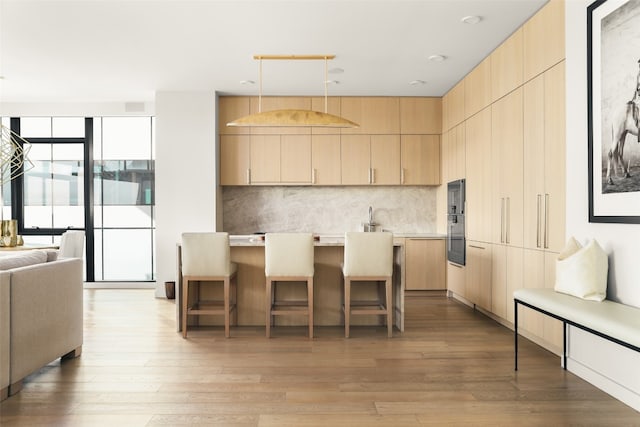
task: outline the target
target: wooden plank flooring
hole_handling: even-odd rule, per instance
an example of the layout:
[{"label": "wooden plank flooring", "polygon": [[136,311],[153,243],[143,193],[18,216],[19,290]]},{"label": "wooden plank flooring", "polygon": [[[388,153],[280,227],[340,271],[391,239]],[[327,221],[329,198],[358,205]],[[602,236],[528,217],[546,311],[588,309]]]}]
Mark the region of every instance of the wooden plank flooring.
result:
[{"label": "wooden plank flooring", "polygon": [[520,372],[513,372],[513,333],[477,312],[444,297],[411,296],[406,302],[406,331],[387,340],[385,327],[352,327],[351,339],[344,339],[342,327],[317,327],[315,340],[306,339],[306,327],[276,327],[270,340],[264,337],[264,327],[232,329],[232,338],[225,340],[222,328],[194,329],[185,341],[175,330],[174,302],[153,298],[153,290],[85,290],[85,331],[82,357],[65,362],[55,361],[26,379],[23,390],[0,404],[1,426],[168,426],[191,425],[265,426],[379,426],[482,425],[557,426],[568,425],[617,426],[640,426],[640,414],[560,367],[558,357],[523,339],[520,350]]}]

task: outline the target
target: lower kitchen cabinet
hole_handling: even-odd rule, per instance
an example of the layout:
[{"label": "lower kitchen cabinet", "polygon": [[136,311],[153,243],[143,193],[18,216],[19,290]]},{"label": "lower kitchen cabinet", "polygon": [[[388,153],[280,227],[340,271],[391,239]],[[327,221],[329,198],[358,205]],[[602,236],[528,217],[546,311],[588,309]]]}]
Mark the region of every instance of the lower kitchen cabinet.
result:
[{"label": "lower kitchen cabinet", "polygon": [[523,282],[523,248],[506,245],[492,244],[492,291],[491,312],[500,317],[513,323],[514,318],[513,311],[513,291],[521,287]]},{"label": "lower kitchen cabinet", "polygon": [[465,266],[460,265],[447,261],[447,287],[448,291],[453,293],[457,295],[464,298],[466,297],[466,287]]},{"label": "lower kitchen cabinet", "polygon": [[406,272],[405,287],[406,290],[442,290],[446,289],[445,273],[446,260],[445,239],[429,239],[407,238],[405,241],[405,268]]},{"label": "lower kitchen cabinet", "polygon": [[492,307],[492,256],[491,245],[484,243],[471,241],[467,241],[466,256],[466,299],[478,306],[486,310],[491,311]]}]

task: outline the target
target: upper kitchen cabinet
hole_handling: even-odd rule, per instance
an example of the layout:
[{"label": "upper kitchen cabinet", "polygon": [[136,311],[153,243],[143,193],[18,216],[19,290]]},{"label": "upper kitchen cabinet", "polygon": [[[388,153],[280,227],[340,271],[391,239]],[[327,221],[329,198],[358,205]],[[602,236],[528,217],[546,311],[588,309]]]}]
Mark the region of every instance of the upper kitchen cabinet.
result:
[{"label": "upper kitchen cabinet", "polygon": [[462,80],[455,85],[447,94],[448,99],[447,104],[447,113],[448,129],[443,129],[443,131],[453,128],[464,121],[465,117],[465,80]]},{"label": "upper kitchen cabinet", "polygon": [[341,135],[341,172],[343,185],[400,185],[400,135]]},{"label": "upper kitchen cabinet", "polygon": [[497,48],[493,52],[490,56],[491,78],[491,95],[492,101],[499,99],[523,84],[523,32],[522,27],[515,32]]},{"label": "upper kitchen cabinet", "polygon": [[405,135],[408,134],[442,134],[442,102],[441,98],[429,97],[402,97],[400,100],[400,133]]},{"label": "upper kitchen cabinet", "polygon": [[466,76],[465,81],[464,101],[465,113],[465,118],[469,118],[491,104],[491,57],[487,57]]},{"label": "upper kitchen cabinet", "polygon": [[248,185],[251,183],[250,178],[250,135],[221,135],[220,140],[220,181],[221,185]]},{"label": "upper kitchen cabinet", "polygon": [[[264,97],[263,95],[261,110],[263,112],[286,109],[294,109],[311,110],[311,97]],[[288,134],[311,134],[311,127],[251,127],[251,134],[277,135]],[[260,101],[258,97],[251,97],[251,114],[257,114],[260,110]]]},{"label": "upper kitchen cabinet", "polygon": [[[311,97],[311,110],[325,113],[324,112],[337,116],[341,116],[341,102],[339,97],[326,97],[326,112],[325,109],[325,97]],[[338,135],[342,132],[340,128],[312,127],[310,132],[314,135],[321,135],[334,134]]]},{"label": "upper kitchen cabinet", "polygon": [[359,128],[341,128],[341,135],[358,134],[400,134],[400,106],[398,97],[341,97],[341,116],[347,119],[359,124]]},{"label": "upper kitchen cabinet", "polygon": [[218,101],[219,119],[219,131],[220,135],[245,134],[250,134],[251,131],[249,127],[230,127],[225,124],[242,117],[249,115],[251,110],[249,97],[220,97]]},{"label": "upper kitchen cabinet", "polygon": [[524,78],[526,82],[561,61],[565,58],[565,5],[564,0],[551,0],[527,22],[523,25],[524,43]]},{"label": "upper kitchen cabinet", "polygon": [[250,178],[251,184],[309,184],[311,180],[311,135],[250,135],[250,151],[251,167]]},{"label": "upper kitchen cabinet", "polygon": [[446,171],[446,174],[442,174],[446,182],[465,178],[466,172],[465,158],[466,150],[465,146],[466,142],[466,132],[464,123],[454,127],[442,136],[442,154],[443,171]]},{"label": "upper kitchen cabinet", "polygon": [[250,180],[251,184],[268,184],[280,182],[280,135],[252,135],[250,139]]},{"label": "upper kitchen cabinet", "polygon": [[341,157],[341,144],[340,135],[312,135],[311,139],[312,153],[311,157],[312,161],[312,185],[340,185],[342,181],[341,176],[341,163],[339,160]]},{"label": "upper kitchen cabinet", "polygon": [[401,185],[439,185],[441,182],[440,159],[440,135],[401,135]]}]

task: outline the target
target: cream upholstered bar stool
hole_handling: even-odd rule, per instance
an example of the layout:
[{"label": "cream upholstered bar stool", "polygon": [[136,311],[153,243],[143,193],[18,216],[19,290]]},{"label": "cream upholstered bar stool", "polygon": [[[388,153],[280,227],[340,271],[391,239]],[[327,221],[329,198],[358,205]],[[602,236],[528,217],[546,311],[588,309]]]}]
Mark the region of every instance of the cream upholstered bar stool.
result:
[{"label": "cream upholstered bar stool", "polygon": [[84,248],[85,232],[80,230],[66,230],[61,236],[58,254],[58,258],[83,258]]},{"label": "cream upholstered bar stool", "polygon": [[[181,250],[182,258],[182,326],[183,338],[187,338],[187,321],[189,315],[224,315],[225,337],[230,337],[231,312],[237,317],[236,303],[237,299],[237,264],[230,262],[230,250],[228,233],[220,232],[197,232],[195,233],[183,233]],[[203,282],[223,283],[223,300],[200,300],[200,287]]]},{"label": "cream upholstered bar stool", "polygon": [[[309,233],[266,233],[265,238],[265,265],[266,287],[266,337],[269,338],[271,333],[271,326],[275,319],[274,316],[293,315],[308,315],[308,322],[309,338],[313,338],[313,287],[314,265],[314,254],[313,235]],[[307,300],[277,300],[276,295],[276,283],[285,282],[304,282],[306,286]]]},{"label": "cream upholstered bar stool", "polygon": [[[393,307],[392,302],[393,245],[393,234],[388,232],[345,232],[343,273],[344,277],[344,302],[343,309],[344,313],[345,337],[349,337],[351,315],[385,315],[388,333],[388,337],[392,336],[393,325],[392,320]],[[351,300],[351,293],[352,283],[357,281],[376,282],[378,300]],[[381,282],[385,285],[380,287]]]}]

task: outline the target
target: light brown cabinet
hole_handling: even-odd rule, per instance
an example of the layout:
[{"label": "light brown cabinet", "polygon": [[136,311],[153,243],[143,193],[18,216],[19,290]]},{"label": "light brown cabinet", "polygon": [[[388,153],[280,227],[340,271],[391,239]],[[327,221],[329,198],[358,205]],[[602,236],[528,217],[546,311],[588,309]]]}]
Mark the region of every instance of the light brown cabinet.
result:
[{"label": "light brown cabinet", "polygon": [[229,127],[226,124],[239,118],[247,116],[251,113],[251,102],[249,97],[220,97],[218,105],[219,115],[218,113],[219,123],[219,135],[250,134],[250,128],[246,127]]},{"label": "light brown cabinet", "polygon": [[526,82],[561,61],[565,58],[565,30],[564,26],[565,16],[565,0],[551,0],[527,22],[523,26],[524,66],[524,78]]},{"label": "light brown cabinet", "polygon": [[453,128],[463,122],[465,118],[465,80],[461,80],[448,92],[447,96],[448,100],[447,105],[447,113],[448,129],[443,129],[443,131]]},{"label": "light brown cabinet", "polygon": [[222,135],[220,138],[220,179],[221,185],[250,185],[250,136],[246,135]]},{"label": "light brown cabinet", "polygon": [[401,135],[401,185],[438,185],[441,183],[440,162],[440,135]]},{"label": "light brown cabinet", "polygon": [[311,155],[312,165],[312,185],[341,185],[342,181],[341,176],[341,163],[336,160],[341,158],[341,146],[340,135],[312,135],[311,140],[311,147],[312,151]]},{"label": "light brown cabinet", "polygon": [[466,252],[466,299],[478,306],[488,311],[492,311],[492,256],[491,245],[481,242],[467,241]]},{"label": "light brown cabinet", "polygon": [[491,242],[491,227],[486,225],[491,224],[492,188],[491,125],[491,108],[487,107],[465,121],[466,131],[466,231],[468,239],[481,242]]},{"label": "light brown cabinet", "polygon": [[502,318],[513,322],[513,291],[522,285],[523,281],[523,248],[504,245],[492,244],[492,291],[491,312]]},{"label": "light brown cabinet", "polygon": [[276,183],[280,182],[280,135],[252,135],[250,139],[250,181],[252,184],[261,183]]},{"label": "light brown cabinet", "polygon": [[438,135],[442,133],[442,102],[441,98],[429,97],[399,97],[400,105],[400,133],[404,135],[411,134],[421,134]]},{"label": "light brown cabinet", "polygon": [[465,110],[465,118],[469,118],[491,104],[491,56],[486,58],[467,75],[464,80],[465,82],[464,102]]},{"label": "light brown cabinet", "polygon": [[400,135],[342,135],[341,140],[341,172],[343,185],[400,185]]},{"label": "light brown cabinet", "polygon": [[493,190],[492,205],[492,242],[519,246],[523,245],[523,104],[522,89],[521,87],[492,104],[492,186]]},{"label": "light brown cabinet", "polygon": [[405,267],[406,271],[405,288],[408,290],[442,290],[446,289],[445,273],[446,260],[445,241],[442,239],[430,239],[408,238],[405,241]]},{"label": "light brown cabinet", "polygon": [[564,247],[565,221],[565,181],[564,168],[566,156],[565,151],[564,87],[565,73],[564,61],[526,83],[524,87],[524,154],[526,161],[524,165],[524,246],[528,248],[546,249],[558,252]]},{"label": "light brown cabinet", "polygon": [[445,182],[465,178],[465,158],[466,152],[465,143],[466,137],[465,126],[464,123],[450,129],[450,130],[443,135],[443,142],[442,146],[446,163],[446,178]]},{"label": "light brown cabinet", "polygon": [[341,135],[360,134],[400,134],[400,122],[399,97],[341,97],[341,115],[345,118],[359,124],[359,128],[345,128],[341,129]]},{"label": "light brown cabinet", "polygon": [[515,32],[490,55],[491,67],[491,89],[492,101],[495,101],[523,84],[523,32],[522,27]]},{"label": "light brown cabinet", "polygon": [[[311,110],[311,97],[267,97],[263,96],[261,102],[261,112],[285,109],[294,109]],[[311,127],[250,127],[251,135],[275,135],[294,134],[311,135]],[[251,97],[251,114],[257,114],[260,110],[260,99],[257,97]]]},{"label": "light brown cabinet", "polygon": [[282,183],[286,184],[311,182],[311,135],[251,135],[250,140],[250,184],[267,184]]},{"label": "light brown cabinet", "polygon": [[465,266],[460,265],[447,261],[447,290],[463,298],[467,297],[466,296],[466,277]]}]

